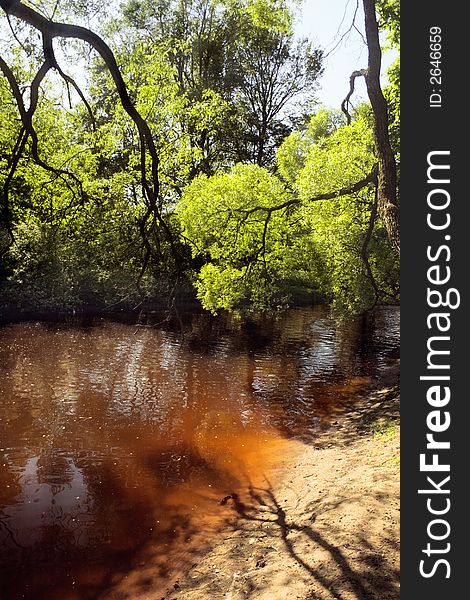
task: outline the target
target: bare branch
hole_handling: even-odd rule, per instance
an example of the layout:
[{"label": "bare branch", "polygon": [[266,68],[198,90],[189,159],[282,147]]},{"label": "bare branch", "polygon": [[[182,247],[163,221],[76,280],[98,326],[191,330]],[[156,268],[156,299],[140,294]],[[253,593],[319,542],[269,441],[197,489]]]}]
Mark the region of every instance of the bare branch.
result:
[{"label": "bare branch", "polygon": [[362,69],[353,72],[350,77],[349,84],[350,82],[350,87],[349,91],[347,95],[341,104],[341,108],[342,112],[346,115],[348,126],[351,122],[351,116],[348,109],[350,105],[350,99],[353,94],[355,90],[355,81],[357,77],[365,77],[367,73],[367,69]]},{"label": "bare branch", "polygon": [[8,65],[0,55],[0,69],[7,80],[9,84],[19,110],[22,121],[26,114],[23,98],[20,89],[13,72]]},{"label": "bare branch", "polygon": [[[54,67],[66,83],[68,88],[69,83],[73,87],[79,96],[81,100],[85,106],[90,118],[92,125],[93,131],[96,131],[96,121],[92,109],[85,96],[81,89],[71,76],[67,75],[60,67],[56,61]],[[70,91],[69,93],[69,104],[70,102]]]},{"label": "bare branch", "polygon": [[15,31],[9,15],[7,13],[7,20],[9,27],[10,30],[13,36],[13,37],[26,54],[29,55],[29,53],[27,49],[17,35]]},{"label": "bare branch", "polygon": [[[359,8],[359,0],[356,0],[356,4],[350,26],[340,37],[338,41],[334,45],[330,51],[325,55],[325,59],[326,58],[333,54],[347,36],[348,37],[353,29],[358,33],[366,45],[366,41],[363,35],[357,27],[355,23],[357,15]],[[346,18],[346,15],[349,2],[348,2],[345,7],[342,19],[335,36],[336,38],[339,34],[342,26]]]}]

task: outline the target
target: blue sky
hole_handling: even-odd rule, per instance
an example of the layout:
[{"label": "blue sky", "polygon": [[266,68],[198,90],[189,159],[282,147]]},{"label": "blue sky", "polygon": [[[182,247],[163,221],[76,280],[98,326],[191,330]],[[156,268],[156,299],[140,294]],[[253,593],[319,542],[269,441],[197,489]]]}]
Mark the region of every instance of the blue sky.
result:
[{"label": "blue sky", "polygon": [[[362,7],[362,1],[350,0],[302,0],[299,10],[300,14],[296,24],[296,32],[299,37],[308,37],[314,44],[323,48],[327,56],[324,61],[325,70],[320,82],[320,89],[317,95],[320,102],[331,108],[339,108],[349,89],[349,77],[354,70],[365,68],[367,64],[367,49],[363,38],[364,26],[364,19]],[[356,83],[356,92],[352,99],[354,104],[367,97],[365,85],[361,77]],[[386,52],[383,58],[382,71],[385,71],[395,58],[396,53]],[[357,6],[355,24],[360,33],[353,28],[349,33]]]}]

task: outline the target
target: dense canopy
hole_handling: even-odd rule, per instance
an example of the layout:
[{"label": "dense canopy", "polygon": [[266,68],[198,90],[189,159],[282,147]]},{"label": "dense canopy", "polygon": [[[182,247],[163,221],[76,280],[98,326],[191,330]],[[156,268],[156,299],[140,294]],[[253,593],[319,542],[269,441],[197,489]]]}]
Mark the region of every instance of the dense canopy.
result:
[{"label": "dense canopy", "polygon": [[[380,118],[380,100],[343,113],[318,106],[315,99],[323,70],[323,50],[295,37],[293,25],[297,6],[280,0],[126,0],[110,16],[102,2],[0,0],[0,292],[3,306],[59,308],[134,306],[143,302],[171,302],[175,295],[195,292],[204,307],[215,313],[223,309],[240,313],[278,309],[300,300],[327,300],[342,314],[356,313],[398,297],[397,239],[392,230],[397,217],[384,211],[395,202],[390,196],[390,163],[388,134]],[[394,164],[398,150],[398,65],[394,65],[387,96]],[[390,31],[390,44],[398,44],[396,2],[379,2],[379,22]],[[374,62],[369,40],[369,67],[364,72],[371,89]]]}]

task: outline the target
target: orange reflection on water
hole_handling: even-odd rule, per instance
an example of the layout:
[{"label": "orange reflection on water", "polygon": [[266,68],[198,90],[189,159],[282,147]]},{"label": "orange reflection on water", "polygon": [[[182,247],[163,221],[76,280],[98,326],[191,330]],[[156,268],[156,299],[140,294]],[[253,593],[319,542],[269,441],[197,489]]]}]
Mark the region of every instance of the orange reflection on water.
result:
[{"label": "orange reflection on water", "polygon": [[333,413],[340,403],[394,361],[398,352],[397,316],[387,312],[376,320],[339,326],[327,318],[324,309],[292,311],[277,323],[266,322],[256,329],[234,331],[213,320],[195,316],[183,333],[102,322],[92,327],[31,324],[11,325],[0,330],[0,587],[2,600],[25,598],[60,600],[110,597],[121,592],[135,599],[150,589],[153,594],[163,592],[179,571],[194,563],[202,550],[228,525],[236,523],[232,502],[220,503],[223,498],[263,483],[277,473],[281,462],[301,450],[301,442],[313,439],[323,417]]}]

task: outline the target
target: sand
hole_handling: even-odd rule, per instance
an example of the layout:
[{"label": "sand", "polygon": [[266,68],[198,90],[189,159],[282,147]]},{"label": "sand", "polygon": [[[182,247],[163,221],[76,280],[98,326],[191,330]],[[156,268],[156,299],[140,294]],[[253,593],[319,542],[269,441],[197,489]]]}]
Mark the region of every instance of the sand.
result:
[{"label": "sand", "polygon": [[291,599],[314,600],[390,600],[399,598],[399,388],[389,381],[387,386],[370,390],[356,401],[353,409],[337,416],[335,421],[319,435],[313,444],[297,444],[270,476],[227,499],[220,506],[231,525],[212,549],[199,556],[188,571],[174,579],[164,593],[150,597],[173,600],[284,600]]}]

